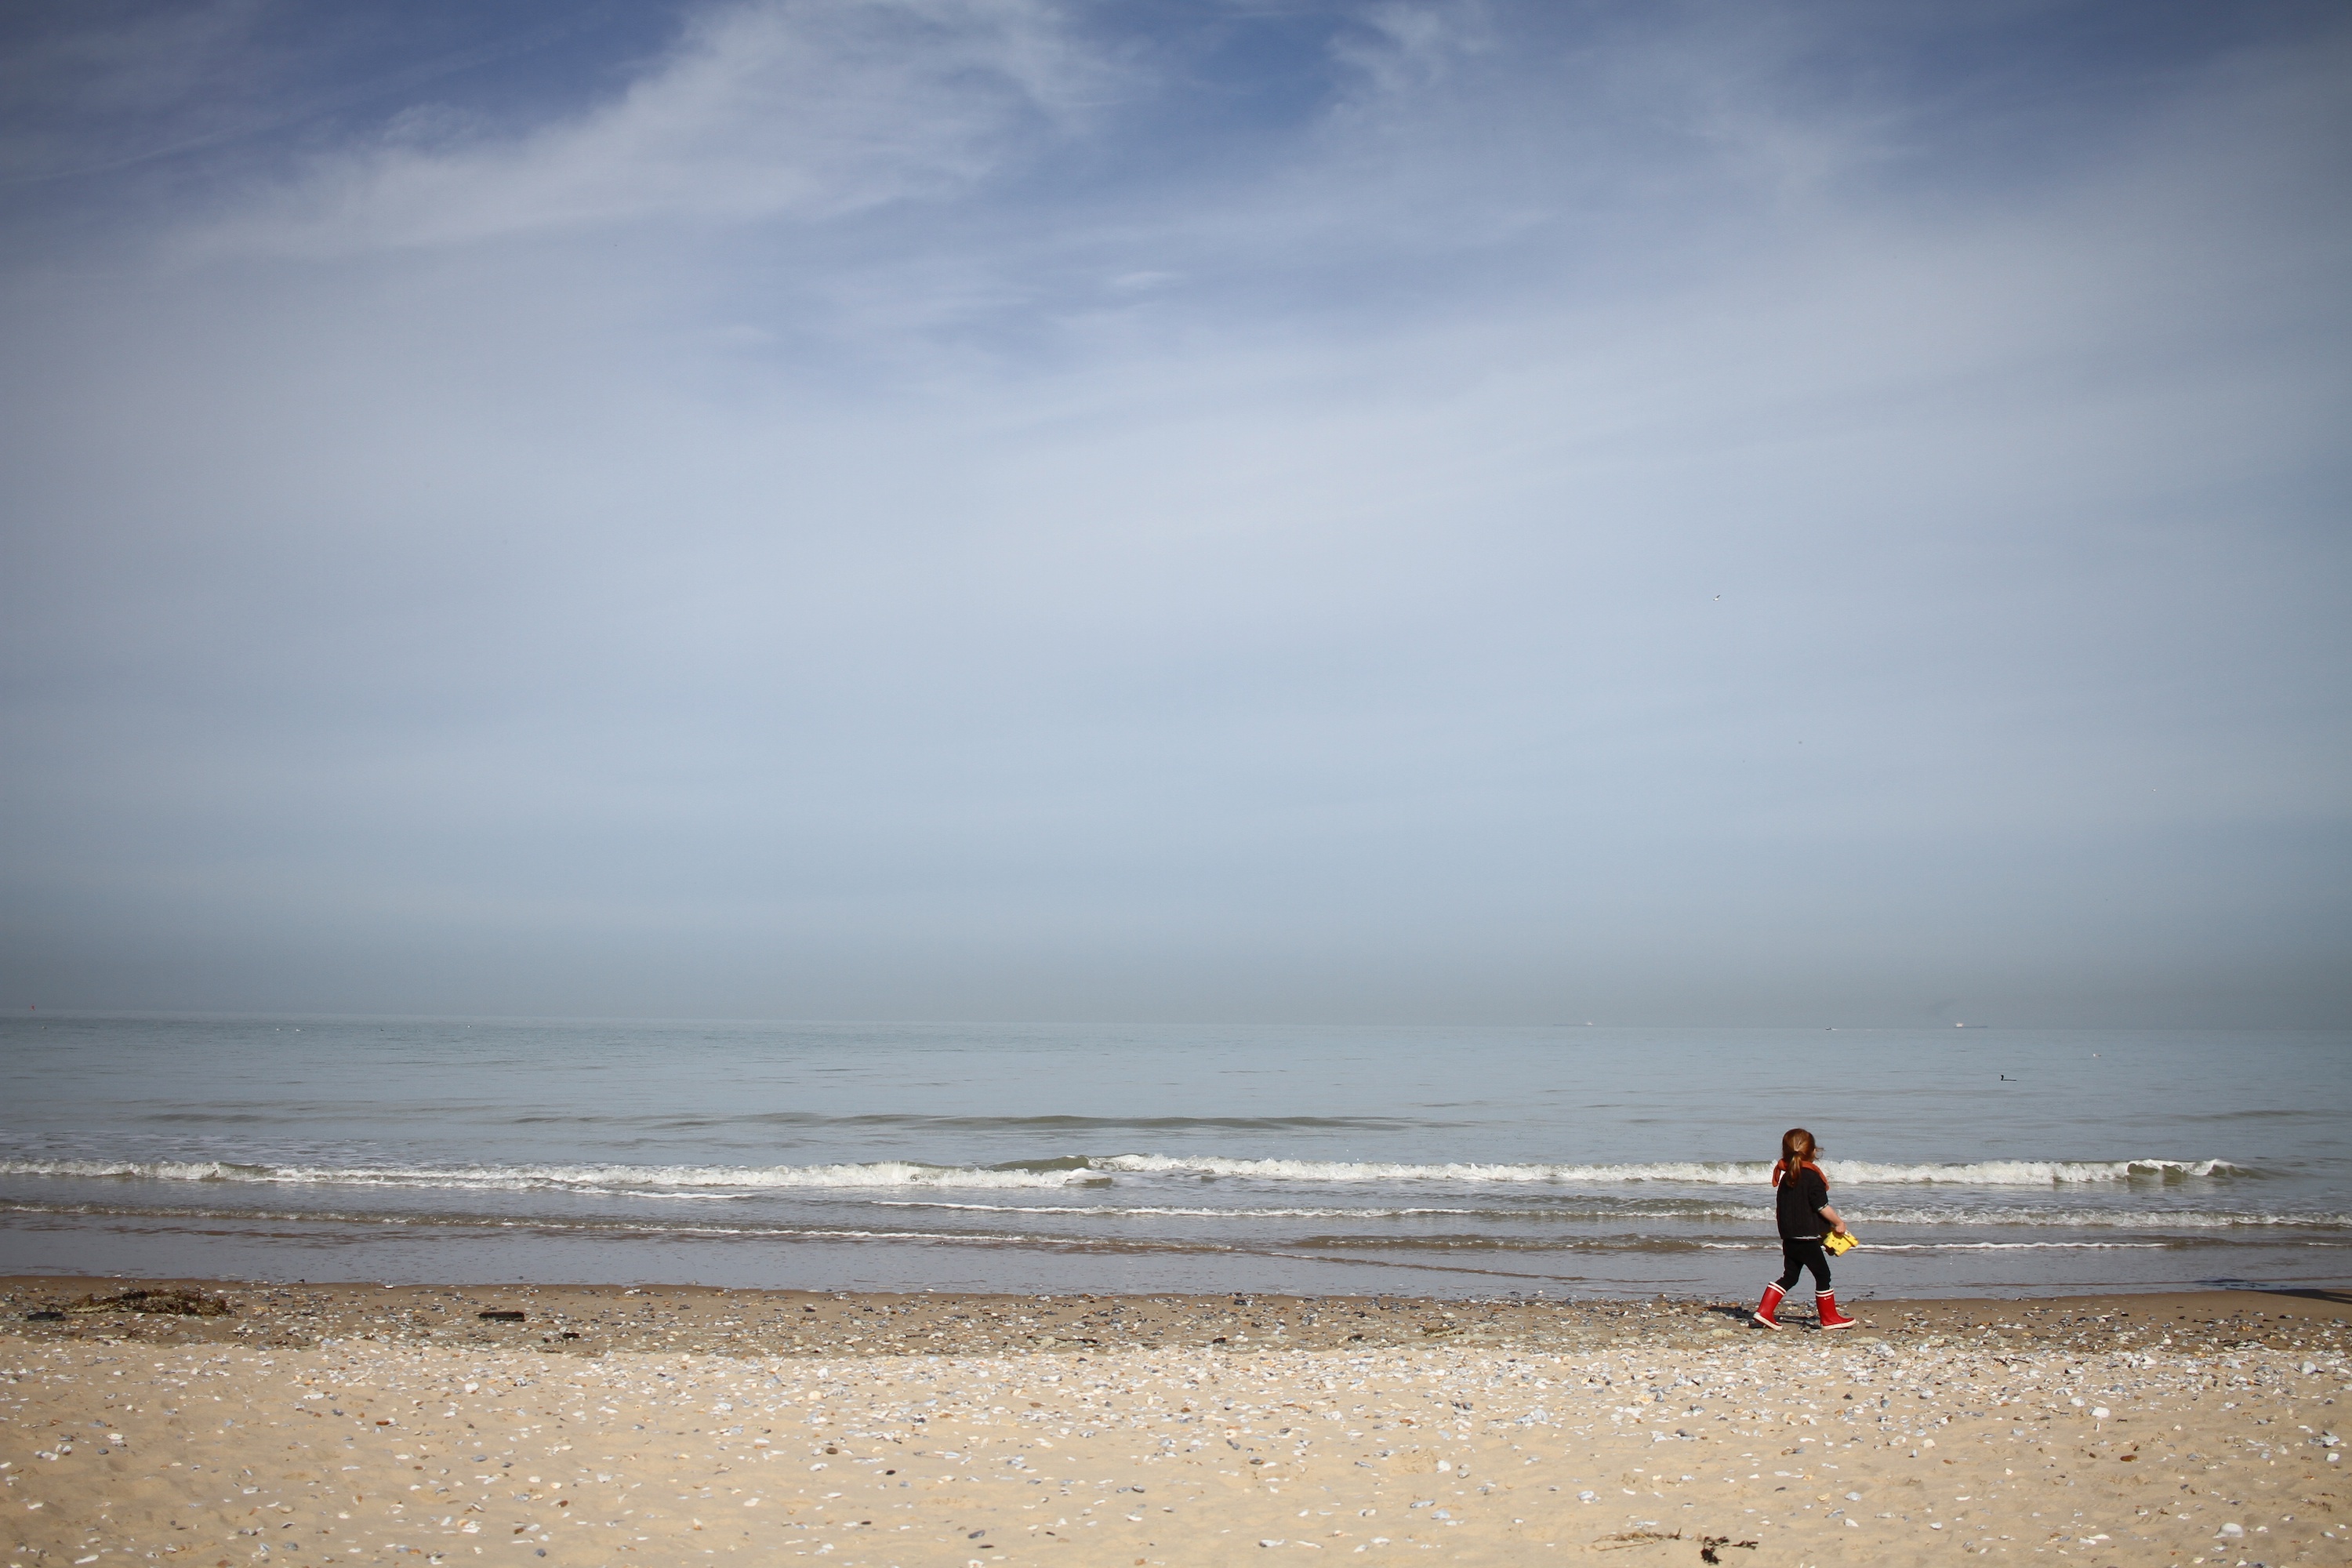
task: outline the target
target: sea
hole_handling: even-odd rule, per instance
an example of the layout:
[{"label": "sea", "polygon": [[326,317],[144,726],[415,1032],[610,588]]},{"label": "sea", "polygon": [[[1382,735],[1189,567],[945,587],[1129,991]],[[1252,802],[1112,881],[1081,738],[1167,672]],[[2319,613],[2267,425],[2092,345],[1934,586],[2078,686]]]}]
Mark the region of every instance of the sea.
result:
[{"label": "sea", "polygon": [[1779,1268],[1768,1173],[1784,1128],[1805,1125],[1822,1142],[1833,1199],[1864,1245],[1834,1265],[1850,1300],[2227,1287],[2352,1288],[2352,1033],[1554,1027],[1150,1026],[26,1014],[0,1021],[0,1271],[309,1281],[679,1283],[850,1290],[1746,1299]]}]

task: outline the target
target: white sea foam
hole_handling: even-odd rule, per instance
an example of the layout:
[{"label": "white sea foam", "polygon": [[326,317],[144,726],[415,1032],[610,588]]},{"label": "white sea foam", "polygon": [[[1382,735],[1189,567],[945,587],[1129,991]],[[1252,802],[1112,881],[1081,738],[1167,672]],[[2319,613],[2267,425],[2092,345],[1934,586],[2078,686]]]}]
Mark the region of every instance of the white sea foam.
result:
[{"label": "white sea foam", "polygon": [[[1117,1156],[983,1168],[890,1161],[795,1166],[645,1166],[613,1164],[534,1164],[435,1167],[280,1165],[215,1161],[0,1160],[0,1175],[488,1189],[635,1192],[901,1187],[1049,1189],[1107,1184],[1118,1175],[1241,1179],[1274,1183],[1337,1184],[1444,1183],[1464,1185],[1537,1184],[1601,1186],[1646,1184],[1761,1187],[1770,1169],[1762,1162],[1679,1162],[1612,1163],[1352,1162],[1125,1154]],[[2012,1161],[1903,1164],[1831,1161],[1823,1168],[1833,1184],[2049,1187],[2250,1174],[2224,1160],[2140,1160],[2103,1162]]]},{"label": "white sea foam", "polygon": [[1881,1207],[1866,1206],[1852,1208],[1847,1217],[1856,1225],[1982,1226],[2032,1226],[2074,1228],[2108,1227],[2161,1230],[2263,1226],[2315,1228],[2352,1228],[2352,1214],[2329,1211],[2263,1211],[2243,1210],[2076,1208]]},{"label": "white sea foam", "polygon": [[2160,1242],[2067,1241],[1975,1242],[1871,1244],[1868,1249],[1880,1252],[1911,1251],[1994,1250],[2082,1250],[2163,1249],[2168,1244]]},{"label": "white sea foam", "polygon": [[[1664,1208],[1503,1208],[1439,1205],[1292,1206],[965,1202],[934,1198],[874,1199],[875,1207],[1106,1218],[1180,1217],[1228,1221],[1304,1219],[1379,1220],[1451,1216],[1531,1223],[1547,1226],[1602,1225],[1685,1226],[1721,1220],[1748,1225],[1769,1215],[1769,1204],[1697,1204]],[[2106,1207],[1849,1206],[1848,1213],[1855,1224],[1874,1226],[2092,1228],[2104,1227],[2160,1231],[2256,1227],[2352,1230],[2352,1213],[2332,1211],[2156,1208],[2140,1210]]]},{"label": "white sea foam", "polygon": [[[1769,1182],[1770,1164],[1764,1162],[1676,1162],[1606,1163],[1529,1163],[1339,1162],[1129,1154],[1091,1162],[1097,1168],[1117,1172],[1319,1183],[1444,1182],[1465,1184],[1570,1184],[1596,1185],[1650,1183],[1697,1185],[1759,1185]],[[1849,1161],[1826,1161],[1822,1168],[1832,1183],[1854,1185],[1939,1184],[1993,1186],[2049,1186],[2250,1174],[2226,1161],[2141,1159],[2106,1162],[1997,1161],[1960,1163],[1887,1163]]]},{"label": "white sea foam", "polygon": [[[2028,1242],[1945,1242],[1889,1244],[1867,1243],[1862,1250],[1875,1252],[1938,1252],[1957,1250],[2086,1250],[2166,1249],[2165,1242],[2043,1241]],[[1709,1250],[1779,1250],[1779,1242],[1699,1242],[1699,1248]]]},{"label": "white sea foam", "polygon": [[2255,1173],[2225,1160],[2136,1159],[2103,1162],[1996,1161],[1957,1164],[1891,1164],[1831,1160],[1822,1163],[1830,1179],[1855,1184],[1945,1184],[1972,1185],[2020,1186],[2064,1185],[2136,1181],[2248,1176]]},{"label": "white sea foam", "polygon": [[726,1167],[600,1165],[538,1165],[436,1167],[320,1167],[205,1162],[57,1160],[0,1160],[0,1175],[360,1186],[428,1187],[478,1190],[561,1190],[613,1194],[715,1188],[735,1190],[882,1187],[1055,1188],[1101,1184],[1105,1179],[1087,1170],[1039,1171],[930,1166],[901,1161],[804,1166]]},{"label": "white sea foam", "polygon": [[1229,1207],[1109,1205],[1016,1205],[878,1199],[874,1206],[977,1212],[1119,1217],[1137,1216],[1202,1217],[1221,1220],[1276,1218],[1390,1218],[1428,1215],[1492,1215],[1494,1211],[1477,1208],[1422,1206],[1403,1207]]},{"label": "white sea foam", "polygon": [[339,1211],[72,1205],[0,1204],[0,1214],[136,1217],[221,1224],[324,1225],[382,1228],[528,1232],[541,1235],[669,1239],[738,1238],[766,1243],[833,1240],[938,1243],[981,1246],[1032,1246],[1065,1249],[1232,1251],[1236,1249],[1213,1241],[1171,1244],[1119,1237],[1000,1230],[938,1231],[751,1224],[667,1223],[652,1225],[631,1221],[462,1214],[388,1214]]}]

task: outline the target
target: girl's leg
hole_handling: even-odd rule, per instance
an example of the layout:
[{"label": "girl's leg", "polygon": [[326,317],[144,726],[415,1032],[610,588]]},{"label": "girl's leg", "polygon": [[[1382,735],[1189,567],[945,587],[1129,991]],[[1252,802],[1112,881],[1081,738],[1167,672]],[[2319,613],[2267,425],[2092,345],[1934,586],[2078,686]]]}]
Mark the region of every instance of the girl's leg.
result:
[{"label": "girl's leg", "polygon": [[1801,1264],[1792,1249],[1794,1244],[1783,1238],[1784,1272],[1778,1282],[1768,1285],[1759,1307],[1752,1315],[1754,1322],[1766,1329],[1778,1330],[1783,1326],[1777,1319],[1777,1310],[1788,1289],[1799,1278]]},{"label": "girl's leg", "polygon": [[1797,1283],[1801,1270],[1806,1267],[1808,1259],[1802,1248],[1811,1245],[1818,1254],[1818,1244],[1810,1244],[1783,1237],[1782,1240],[1784,1268],[1776,1284],[1784,1292]]},{"label": "girl's leg", "polygon": [[[1821,1242],[1815,1241],[1805,1244],[1809,1249],[1803,1261],[1813,1276],[1817,1293],[1827,1294],[1832,1291],[1832,1278],[1826,1252]],[[1793,1267],[1790,1270],[1790,1284],[1794,1282],[1795,1270]]]}]

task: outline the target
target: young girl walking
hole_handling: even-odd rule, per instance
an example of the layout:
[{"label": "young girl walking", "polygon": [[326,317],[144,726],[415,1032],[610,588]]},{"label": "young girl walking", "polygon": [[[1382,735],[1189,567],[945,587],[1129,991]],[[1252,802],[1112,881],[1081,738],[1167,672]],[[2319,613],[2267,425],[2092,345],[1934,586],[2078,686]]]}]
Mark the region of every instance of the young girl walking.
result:
[{"label": "young girl walking", "polygon": [[1810,1131],[1798,1127],[1786,1131],[1781,1142],[1781,1158],[1772,1170],[1778,1223],[1785,1267],[1780,1279],[1768,1286],[1753,1321],[1773,1331],[1784,1327],[1776,1315],[1788,1290],[1797,1283],[1801,1270],[1810,1269],[1814,1277],[1820,1328],[1829,1330],[1854,1327],[1858,1321],[1841,1313],[1836,1303],[1823,1240],[1825,1230],[1844,1234],[1843,1216],[1829,1204],[1827,1180],[1816,1163],[1820,1148]]}]

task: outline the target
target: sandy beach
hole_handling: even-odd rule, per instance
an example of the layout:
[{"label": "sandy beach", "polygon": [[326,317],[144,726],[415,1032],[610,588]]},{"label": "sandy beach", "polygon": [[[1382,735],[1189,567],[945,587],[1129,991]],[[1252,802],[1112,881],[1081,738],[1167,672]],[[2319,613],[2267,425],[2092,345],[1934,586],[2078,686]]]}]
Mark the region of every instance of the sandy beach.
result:
[{"label": "sandy beach", "polygon": [[4,1454],[10,1563],[673,1562],[724,1554],[870,1563],[1215,1563],[1335,1553],[1490,1564],[1600,1555],[1620,1563],[1885,1563],[1975,1555],[2119,1564],[2343,1563],[2352,1552],[2335,1428],[2351,1386],[2345,1300],[2246,1293],[1870,1304],[1854,1332],[1746,1328],[1730,1303],[1525,1304],[1328,1299],[888,1297],[670,1289],[191,1285],[231,1304],[222,1318],[51,1311],[127,1282],[18,1279],[0,1283],[8,1315]]}]

